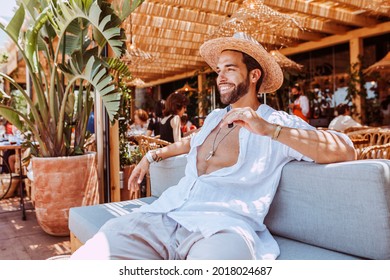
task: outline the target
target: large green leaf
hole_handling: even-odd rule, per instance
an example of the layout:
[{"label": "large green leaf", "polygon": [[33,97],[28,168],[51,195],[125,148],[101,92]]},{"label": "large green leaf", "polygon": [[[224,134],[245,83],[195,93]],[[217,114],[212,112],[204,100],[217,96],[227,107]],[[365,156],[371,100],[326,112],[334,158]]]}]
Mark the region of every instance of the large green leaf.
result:
[{"label": "large green leaf", "polygon": [[11,36],[14,41],[18,41],[19,34],[24,21],[25,15],[25,11],[23,5],[21,5],[17,10],[15,14],[9,23],[7,24],[6,29],[6,30],[10,36]]},{"label": "large green leaf", "polygon": [[124,0],[116,3],[114,0],[114,5],[119,16],[122,21],[126,19],[138,6],[142,4],[145,0]]},{"label": "large green leaf", "polygon": [[89,6],[79,6],[87,1],[78,1],[72,1],[68,3],[64,2],[59,2],[58,5],[61,12],[53,12],[53,19],[58,26],[59,37],[62,38],[64,34],[68,31],[68,28],[74,20],[83,18],[88,20],[93,26],[94,30],[97,30],[100,36],[94,37],[95,40],[101,48],[107,43],[108,43],[116,56],[120,57],[125,52],[124,34],[120,27],[112,27],[110,23],[111,20],[115,20],[117,17],[111,9],[104,9],[104,13],[97,1],[92,2]]},{"label": "large green leaf", "polygon": [[91,55],[87,61],[83,60],[79,54],[75,53],[66,65],[61,65],[61,69],[66,75],[70,82],[75,82],[80,79],[87,81],[92,85],[96,92],[96,93],[100,95],[103,103],[107,111],[110,121],[113,121],[120,107],[120,98],[121,94],[108,70],[107,64],[103,60]]},{"label": "large green leaf", "polygon": [[19,115],[14,109],[7,106],[3,105],[0,104],[0,115],[1,115],[11,123],[18,129],[21,131],[23,131],[23,124],[20,120]]}]

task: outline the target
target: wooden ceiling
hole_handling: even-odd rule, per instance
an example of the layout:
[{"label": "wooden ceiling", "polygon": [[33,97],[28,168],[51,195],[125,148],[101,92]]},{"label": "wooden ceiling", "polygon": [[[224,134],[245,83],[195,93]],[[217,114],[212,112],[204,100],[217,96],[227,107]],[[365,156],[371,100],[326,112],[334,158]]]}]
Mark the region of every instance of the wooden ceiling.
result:
[{"label": "wooden ceiling", "polygon": [[[201,71],[207,69],[207,66],[199,54],[199,46],[213,35],[220,26],[231,18],[243,6],[243,2],[256,0],[146,0],[132,14],[126,21],[124,27],[128,35],[130,47],[130,34],[132,34],[132,40],[137,50],[151,55],[152,59],[137,59],[133,56],[133,62],[127,59],[129,67],[135,77],[142,79],[148,85],[153,85],[168,81],[187,77],[193,75],[194,71]],[[323,41],[324,38],[346,34],[351,31],[383,25],[390,25],[390,0],[263,0],[258,0],[276,12],[292,17],[298,21],[300,27],[288,33],[287,44],[278,43],[278,31],[284,28],[274,28],[274,33],[269,35],[269,31],[262,33],[265,27],[260,25],[255,35],[256,39],[267,47],[281,50],[302,45],[309,42]]]}]

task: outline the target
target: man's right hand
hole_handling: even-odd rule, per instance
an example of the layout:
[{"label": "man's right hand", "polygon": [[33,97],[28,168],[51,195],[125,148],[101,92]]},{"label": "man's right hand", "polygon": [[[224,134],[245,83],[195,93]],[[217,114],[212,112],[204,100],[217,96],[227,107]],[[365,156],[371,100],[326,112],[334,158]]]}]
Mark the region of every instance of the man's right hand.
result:
[{"label": "man's right hand", "polygon": [[140,190],[140,185],[142,181],[149,169],[150,164],[146,158],[145,155],[140,162],[137,165],[132,172],[130,177],[128,181],[128,189],[130,192],[130,197],[132,197],[138,195]]}]

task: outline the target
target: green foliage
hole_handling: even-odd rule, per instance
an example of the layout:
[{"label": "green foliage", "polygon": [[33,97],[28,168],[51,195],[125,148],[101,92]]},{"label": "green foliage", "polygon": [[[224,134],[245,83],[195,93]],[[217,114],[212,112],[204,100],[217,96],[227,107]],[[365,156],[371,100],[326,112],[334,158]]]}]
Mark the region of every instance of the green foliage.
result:
[{"label": "green foliage", "polygon": [[360,96],[362,101],[363,112],[367,114],[366,107],[366,103],[365,101],[367,97],[367,91],[365,87],[366,80],[361,68],[362,62],[362,58],[360,55],[357,62],[351,64],[347,71],[349,76],[349,80],[347,86],[347,94],[345,98],[346,104],[350,103],[353,104],[351,112],[353,115],[357,115],[362,120],[367,120],[367,115],[363,117],[356,113],[356,107],[353,101],[356,97]]},{"label": "green foliage", "polygon": [[367,92],[365,86],[366,80],[365,82],[365,77],[361,69],[361,62],[359,61],[360,62],[353,63],[348,70],[348,73],[350,78],[347,87],[348,85],[347,91],[347,95],[345,100],[352,103],[352,100],[358,96],[361,96],[364,100],[367,96]]},{"label": "green foliage", "polygon": [[[36,156],[50,157],[59,156],[69,156],[83,153],[88,134],[86,130],[87,124],[96,96],[100,96],[109,118],[112,122],[117,118],[121,100],[121,91],[112,75],[120,73],[127,70],[119,63],[115,63],[125,51],[125,32],[120,26],[124,18],[143,1],[135,1],[132,6],[121,10],[120,14],[116,13],[110,3],[104,0],[20,0],[20,5],[11,21],[5,26],[0,23],[0,29],[6,33],[17,47],[29,71],[35,98],[34,102],[23,88],[18,85],[12,78],[1,72],[0,77],[7,80],[18,90],[30,109],[30,114],[0,103],[0,113],[21,130],[25,129],[32,133],[32,140],[40,143]],[[105,58],[108,45],[113,52],[115,58],[111,60]],[[70,139],[74,131],[74,140]],[[27,31],[21,28],[26,25]]]},{"label": "green foliage", "polygon": [[131,89],[127,87],[126,82],[131,77],[123,74],[119,76],[119,87],[121,91],[121,104],[119,112],[119,144],[120,160],[120,164],[121,170],[127,165],[137,164],[142,158],[142,154],[141,154],[137,145],[130,143],[126,136],[126,133],[131,120],[131,101],[132,103]]}]

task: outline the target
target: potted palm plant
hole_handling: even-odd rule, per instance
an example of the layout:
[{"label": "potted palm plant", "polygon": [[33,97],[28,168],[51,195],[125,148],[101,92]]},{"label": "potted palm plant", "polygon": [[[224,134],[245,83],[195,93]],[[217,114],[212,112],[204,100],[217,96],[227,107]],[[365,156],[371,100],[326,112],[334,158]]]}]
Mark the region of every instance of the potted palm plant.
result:
[{"label": "potted palm plant", "polygon": [[[32,154],[32,171],[34,175],[35,205],[37,219],[44,231],[53,235],[68,235],[68,211],[70,207],[97,203],[98,194],[96,164],[96,154],[85,152],[84,145],[88,137],[87,124],[96,96],[100,96],[110,120],[114,121],[120,106],[121,92],[112,76],[111,70],[119,65],[119,59],[125,51],[125,32],[120,26],[123,21],[143,0],[133,1],[122,1],[119,8],[104,0],[16,0],[19,5],[15,14],[7,25],[0,24],[0,28],[7,34],[16,46],[28,69],[33,91],[32,97],[10,77],[1,72],[0,76],[20,91],[29,108],[29,115],[0,103],[0,113],[20,130],[30,133],[26,142]],[[106,56],[107,47],[112,50],[112,59]]]}]

